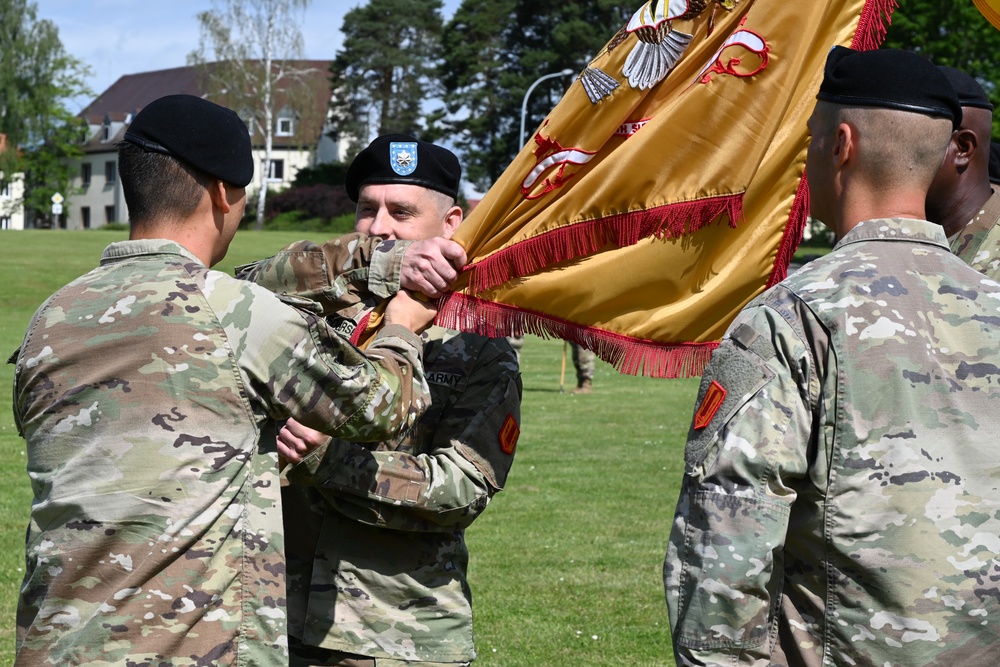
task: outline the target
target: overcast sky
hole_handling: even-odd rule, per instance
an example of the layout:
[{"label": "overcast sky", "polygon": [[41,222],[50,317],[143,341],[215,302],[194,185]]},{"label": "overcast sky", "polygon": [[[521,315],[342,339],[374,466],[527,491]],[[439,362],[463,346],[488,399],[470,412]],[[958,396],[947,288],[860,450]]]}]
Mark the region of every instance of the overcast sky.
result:
[{"label": "overcast sky", "polygon": [[[67,52],[90,66],[93,73],[88,83],[97,96],[123,75],[184,66],[188,54],[197,48],[199,37],[197,14],[213,7],[211,0],[36,0],[39,18],[51,20],[58,26],[61,40]],[[344,14],[351,8],[365,4],[365,0],[312,0],[305,13],[302,28],[305,45],[305,57],[309,59],[333,59],[342,44],[341,26]],[[460,4],[460,0],[444,0],[444,16],[448,20]],[[90,100],[79,101],[74,111],[80,111]]]}]

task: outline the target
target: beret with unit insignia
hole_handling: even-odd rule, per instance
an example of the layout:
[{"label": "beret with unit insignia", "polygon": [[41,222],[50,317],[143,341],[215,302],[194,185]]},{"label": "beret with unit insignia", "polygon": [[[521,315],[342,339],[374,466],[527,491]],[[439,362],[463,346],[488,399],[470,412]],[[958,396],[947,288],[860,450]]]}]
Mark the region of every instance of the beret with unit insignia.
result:
[{"label": "beret with unit insignia", "polygon": [[449,150],[404,134],[388,134],[377,138],[355,158],[349,167],[345,181],[346,188],[351,201],[358,202],[361,186],[372,184],[409,184],[431,189],[457,199],[461,175],[461,167],[457,157]]}]

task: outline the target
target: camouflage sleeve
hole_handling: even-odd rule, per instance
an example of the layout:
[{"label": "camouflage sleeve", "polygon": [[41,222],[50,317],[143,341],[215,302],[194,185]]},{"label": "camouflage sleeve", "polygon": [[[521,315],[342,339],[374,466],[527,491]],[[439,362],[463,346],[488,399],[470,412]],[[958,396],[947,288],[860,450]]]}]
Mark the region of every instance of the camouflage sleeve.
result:
[{"label": "camouflage sleeve", "polygon": [[795,316],[787,319],[799,300],[779,287],[775,299],[746,308],[733,324],[705,371],[685,452],[686,469],[672,527],[664,567],[665,590],[677,665],[768,665],[783,577],[781,556],[796,491],[808,472],[809,451],[812,447],[814,415],[820,391],[814,355]]},{"label": "camouflage sleeve", "polygon": [[223,325],[239,361],[245,389],[254,405],[263,405],[268,416],[274,419],[293,417],[312,428],[334,435],[363,442],[389,439],[410,428],[430,402],[421,360],[422,346],[418,336],[396,324],[384,327],[364,354],[332,329],[320,314],[307,310],[314,302],[278,296],[258,286],[234,279],[217,272],[210,272],[206,292]]},{"label": "camouflage sleeve", "polygon": [[410,454],[397,451],[374,451],[340,440],[331,442],[319,466],[295,466],[288,473],[290,482],[316,485],[335,509],[360,522],[406,531],[449,531],[467,527],[487,505],[494,494],[503,488],[512,463],[520,426],[521,383],[516,358],[510,346],[490,341],[473,371],[469,382],[454,404],[445,409],[432,435],[428,453]]},{"label": "camouflage sleeve", "polygon": [[302,297],[319,303],[324,316],[340,313],[349,316],[352,311],[360,308],[364,300],[369,297],[388,298],[399,290],[402,259],[411,242],[387,240],[355,233],[332,239],[320,245],[307,241],[298,241],[287,246],[271,257],[238,267],[235,274],[238,278],[256,283],[276,293]]}]

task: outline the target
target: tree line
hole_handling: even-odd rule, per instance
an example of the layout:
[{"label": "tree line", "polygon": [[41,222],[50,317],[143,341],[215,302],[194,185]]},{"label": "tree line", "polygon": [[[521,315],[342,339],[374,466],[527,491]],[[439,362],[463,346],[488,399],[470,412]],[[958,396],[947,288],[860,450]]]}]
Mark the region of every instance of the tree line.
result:
[{"label": "tree line", "polygon": [[[451,18],[442,16],[443,0],[370,0],[346,13],[342,27],[344,40],[330,67],[332,135],[349,141],[348,163],[375,133],[402,132],[452,146],[462,159],[466,180],[479,190],[488,189],[520,149],[521,106],[527,89],[542,76],[568,69],[578,73],[641,4],[639,0],[463,0]],[[26,209],[46,210],[50,194],[67,186],[72,158],[80,156],[79,144],[86,125],[67,108],[70,100],[94,93],[86,89],[87,65],[64,50],[55,25],[39,18],[33,0],[0,0],[0,132],[6,135],[7,150],[0,152],[0,190],[17,173],[25,173]],[[1000,35],[968,0],[907,0],[894,13],[884,46],[914,50],[941,64],[959,68],[975,76],[1000,108],[1000,70],[992,65],[1000,47]],[[212,50],[205,48],[205,37],[213,44],[215,57],[225,59],[250,54],[261,57],[243,31],[212,31],[212,13],[198,15],[204,31],[203,46],[192,62],[203,62]],[[525,122],[528,136],[563,94],[571,77],[554,77],[543,82],[530,96]],[[254,5],[303,8],[309,0],[255,0]],[[1000,112],[994,120],[994,136],[1000,136]],[[295,43],[297,26],[291,27],[287,42]],[[234,0],[221,0],[222,6],[240,4]]]}]

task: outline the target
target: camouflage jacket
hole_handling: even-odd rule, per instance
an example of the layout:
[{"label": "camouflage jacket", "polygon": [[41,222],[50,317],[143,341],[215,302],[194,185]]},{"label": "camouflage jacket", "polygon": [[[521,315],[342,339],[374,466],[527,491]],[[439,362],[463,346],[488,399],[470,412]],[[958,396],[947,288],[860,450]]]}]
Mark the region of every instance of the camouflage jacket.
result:
[{"label": "camouflage jacket", "polygon": [[99,267],[56,292],[35,314],[16,361],[14,415],[27,442],[28,467],[34,498],[27,536],[27,569],[18,605],[17,664],[158,665],[282,665],[287,663],[285,580],[279,486],[273,437],[275,420],[293,416],[321,430],[363,440],[379,440],[408,428],[428,402],[417,337],[400,327],[388,327],[365,356],[329,328],[322,316],[292,307],[268,291],[208,269],[178,244],[165,241],[127,241],[109,246]]},{"label": "camouflage jacket", "polygon": [[995,665],[1000,647],[1000,500],[996,434],[1000,428],[1000,286],[951,256],[941,227],[921,220],[870,219],[847,234],[830,255],[811,263],[753,301],[734,321],[705,373],[685,452],[686,468],[664,565],[666,596],[678,665],[867,665],[913,667],[924,665]]},{"label": "camouflage jacket", "polygon": [[[284,488],[290,633],[308,645],[381,658],[441,662],[467,662],[475,658],[470,591],[466,579],[468,555],[463,532],[505,483],[519,434],[521,385],[516,356],[505,339],[492,339],[433,327],[423,334],[425,367],[432,397],[431,407],[407,436],[379,444],[374,450],[337,439],[288,472],[292,484]],[[258,283],[279,292],[309,290],[323,281],[321,264],[336,266],[335,247],[299,243],[261,264],[255,273]],[[364,295],[364,285],[378,293],[394,292],[399,286],[384,279],[392,272],[380,269],[378,257],[372,257],[373,275],[355,274],[360,280],[355,298],[342,297],[342,308],[332,320],[346,333],[364,323],[376,302]],[[312,252],[312,271],[304,254]]]},{"label": "camouflage jacket", "polygon": [[982,209],[954,239],[951,244],[953,252],[973,268],[994,280],[1000,280],[1000,194],[995,190]]}]

